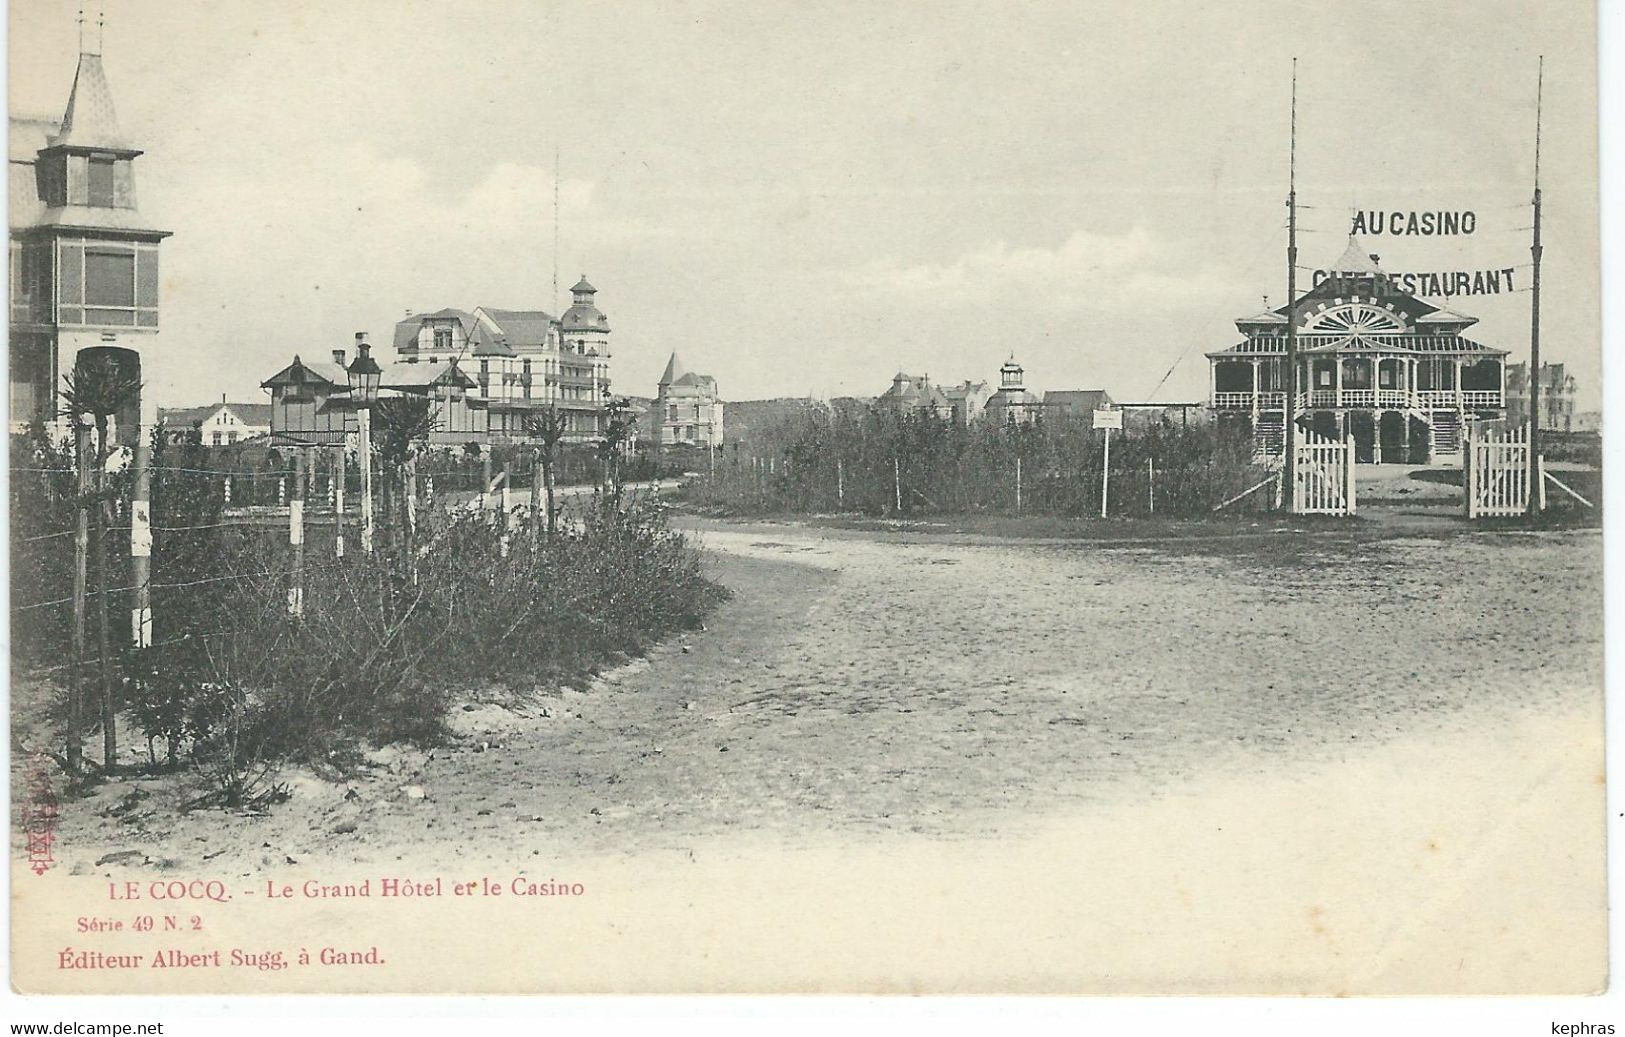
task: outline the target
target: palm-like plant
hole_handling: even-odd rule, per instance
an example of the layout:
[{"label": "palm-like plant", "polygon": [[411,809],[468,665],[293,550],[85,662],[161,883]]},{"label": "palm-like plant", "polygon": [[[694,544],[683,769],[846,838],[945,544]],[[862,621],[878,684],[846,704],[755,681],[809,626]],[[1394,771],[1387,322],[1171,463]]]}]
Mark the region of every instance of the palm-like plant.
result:
[{"label": "palm-like plant", "polygon": [[[109,429],[112,418],[139,401],[140,383],[122,364],[107,358],[100,362],[81,362],[72,373],[64,376],[60,411],[74,426],[82,496],[79,508],[79,544],[85,543],[87,510],[94,516],[97,571],[104,590],[98,596],[98,645],[104,769],[110,773],[117,764],[117,744],[108,605],[107,529],[111,502],[106,491],[105,471],[109,454]],[[77,685],[71,693],[67,756],[70,771],[78,772],[81,762],[83,692]],[[75,629],[76,664],[82,661],[84,648],[82,606],[76,606]],[[84,439],[91,428],[95,433],[94,462],[85,457]],[[75,564],[79,575],[85,573],[85,559],[82,549]],[[76,591],[84,592],[84,577],[76,576]]]},{"label": "palm-like plant", "polygon": [[605,405],[606,417],[602,441],[599,445],[600,457],[603,463],[611,499],[618,505],[620,497],[620,463],[627,445],[632,439],[636,424],[636,415],[632,413],[630,400],[623,397],[609,400]]},{"label": "palm-like plant", "polygon": [[384,492],[384,514],[388,517],[395,488],[395,476],[399,477],[403,490],[403,503],[396,506],[398,510],[405,509],[405,521],[399,521],[399,545],[410,567],[413,563],[415,528],[416,458],[427,445],[431,434],[439,425],[439,411],[428,397],[404,395],[381,398],[372,403],[373,441],[383,471],[392,474],[382,481]]},{"label": "palm-like plant", "polygon": [[[537,444],[537,462],[541,469],[541,482],[545,492],[546,516],[546,528],[550,536],[556,532],[556,518],[554,480],[554,469],[559,446],[567,431],[566,419],[556,406],[550,404],[534,413],[526,415],[523,421],[523,432]],[[536,482],[533,478],[533,497]],[[533,501],[533,523],[535,509]]]}]

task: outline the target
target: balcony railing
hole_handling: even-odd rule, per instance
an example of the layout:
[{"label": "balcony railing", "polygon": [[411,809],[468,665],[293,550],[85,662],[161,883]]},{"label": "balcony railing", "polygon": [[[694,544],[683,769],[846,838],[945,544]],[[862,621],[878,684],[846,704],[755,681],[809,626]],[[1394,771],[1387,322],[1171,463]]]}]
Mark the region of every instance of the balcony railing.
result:
[{"label": "balcony railing", "polygon": [[[1386,389],[1317,389],[1302,391],[1298,394],[1297,409],[1325,408],[1446,409],[1471,408],[1498,408],[1504,406],[1502,393],[1496,390],[1437,390],[1417,391]],[[1216,410],[1279,410],[1284,406],[1285,393],[1277,391],[1255,392],[1213,392],[1211,402]]]}]

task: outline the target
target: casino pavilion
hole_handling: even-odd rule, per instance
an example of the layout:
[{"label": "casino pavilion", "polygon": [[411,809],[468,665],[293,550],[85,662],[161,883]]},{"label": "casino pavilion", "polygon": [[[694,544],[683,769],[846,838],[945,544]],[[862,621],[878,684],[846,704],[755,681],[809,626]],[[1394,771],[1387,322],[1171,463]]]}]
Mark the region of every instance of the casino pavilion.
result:
[{"label": "casino pavilion", "polygon": [[1352,435],[1360,463],[1459,463],[1464,426],[1469,419],[1490,420],[1504,418],[1505,352],[1463,336],[1477,319],[1425,301],[1406,291],[1352,235],[1346,251],[1320,282],[1299,298],[1293,318],[1286,305],[1236,320],[1244,341],[1207,355],[1210,363],[1210,403],[1221,423],[1245,425],[1252,432],[1261,454],[1278,456],[1283,448],[1286,413],[1286,333],[1289,319],[1297,319],[1298,395],[1293,411],[1300,427],[1340,440],[1345,429]]}]

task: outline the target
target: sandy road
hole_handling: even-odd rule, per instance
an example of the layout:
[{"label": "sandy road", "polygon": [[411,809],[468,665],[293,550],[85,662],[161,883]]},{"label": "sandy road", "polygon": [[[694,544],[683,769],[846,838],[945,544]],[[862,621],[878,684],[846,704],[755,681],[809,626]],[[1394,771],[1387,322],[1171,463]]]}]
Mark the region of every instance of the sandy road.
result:
[{"label": "sandy road", "polygon": [[[223,821],[217,813],[166,819],[161,809],[137,811],[178,861],[224,849],[237,857],[235,827],[265,833],[247,857],[394,858],[428,830],[462,848],[568,847],[584,854],[677,845],[725,830],[771,832],[793,842],[806,831],[911,831],[953,838],[1011,829],[1089,801],[1136,800],[1222,775],[1275,773],[1303,762],[1345,759],[1382,740],[1453,731],[1591,700],[1601,683],[1600,540],[1594,533],[1365,540],[1354,545],[1324,534],[1133,546],[945,542],[939,538],[702,522],[694,533],[711,553],[714,575],[737,593],[708,626],[580,692],[543,695],[519,714],[484,704],[453,716],[463,740],[428,757],[386,749],[377,769],[341,784],[295,779],[297,797],[268,818]],[[88,804],[75,835],[94,847],[131,835],[129,816],[103,817],[94,808],[125,788],[114,785]],[[424,801],[402,795],[400,788],[423,788]],[[1524,603],[1533,586],[1541,607]]]},{"label": "sandy road", "polygon": [[[518,713],[473,697],[454,717],[459,740],[430,754],[389,748],[344,781],[287,773],[295,797],[264,818],[172,809],[183,788],[158,782],[119,782],[63,807],[61,859],[78,876],[143,870],[233,878],[440,873],[475,866],[590,878],[593,888],[626,891],[607,908],[626,944],[572,945],[548,966],[559,989],[755,988],[741,976],[815,975],[824,988],[871,989],[882,974],[895,989],[1587,990],[1600,983],[1603,936],[1601,830],[1601,538],[1594,533],[1350,537],[1317,533],[1104,546],[690,521],[733,599],[707,625],[580,691],[539,695]],[[728,941],[707,947],[710,980],[659,954],[617,954],[615,946],[663,947],[691,943],[697,917]],[[802,913],[814,894],[820,923],[786,944],[777,920]],[[990,967],[966,974],[967,954]],[[495,953],[476,941],[457,953]]]}]

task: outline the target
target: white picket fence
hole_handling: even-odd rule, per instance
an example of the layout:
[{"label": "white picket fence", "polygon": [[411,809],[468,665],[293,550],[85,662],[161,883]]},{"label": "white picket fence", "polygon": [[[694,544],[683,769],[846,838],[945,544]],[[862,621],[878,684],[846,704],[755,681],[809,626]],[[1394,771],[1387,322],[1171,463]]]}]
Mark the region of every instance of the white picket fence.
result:
[{"label": "white picket fence", "polygon": [[1528,425],[1503,431],[1482,427],[1470,432],[1466,443],[1463,485],[1467,518],[1519,516],[1528,512],[1530,495],[1530,450]]},{"label": "white picket fence", "polygon": [[1320,436],[1305,429],[1296,439],[1296,459],[1292,511],[1296,514],[1354,515],[1357,509],[1354,476],[1355,451],[1352,439],[1346,436],[1341,442]]}]

